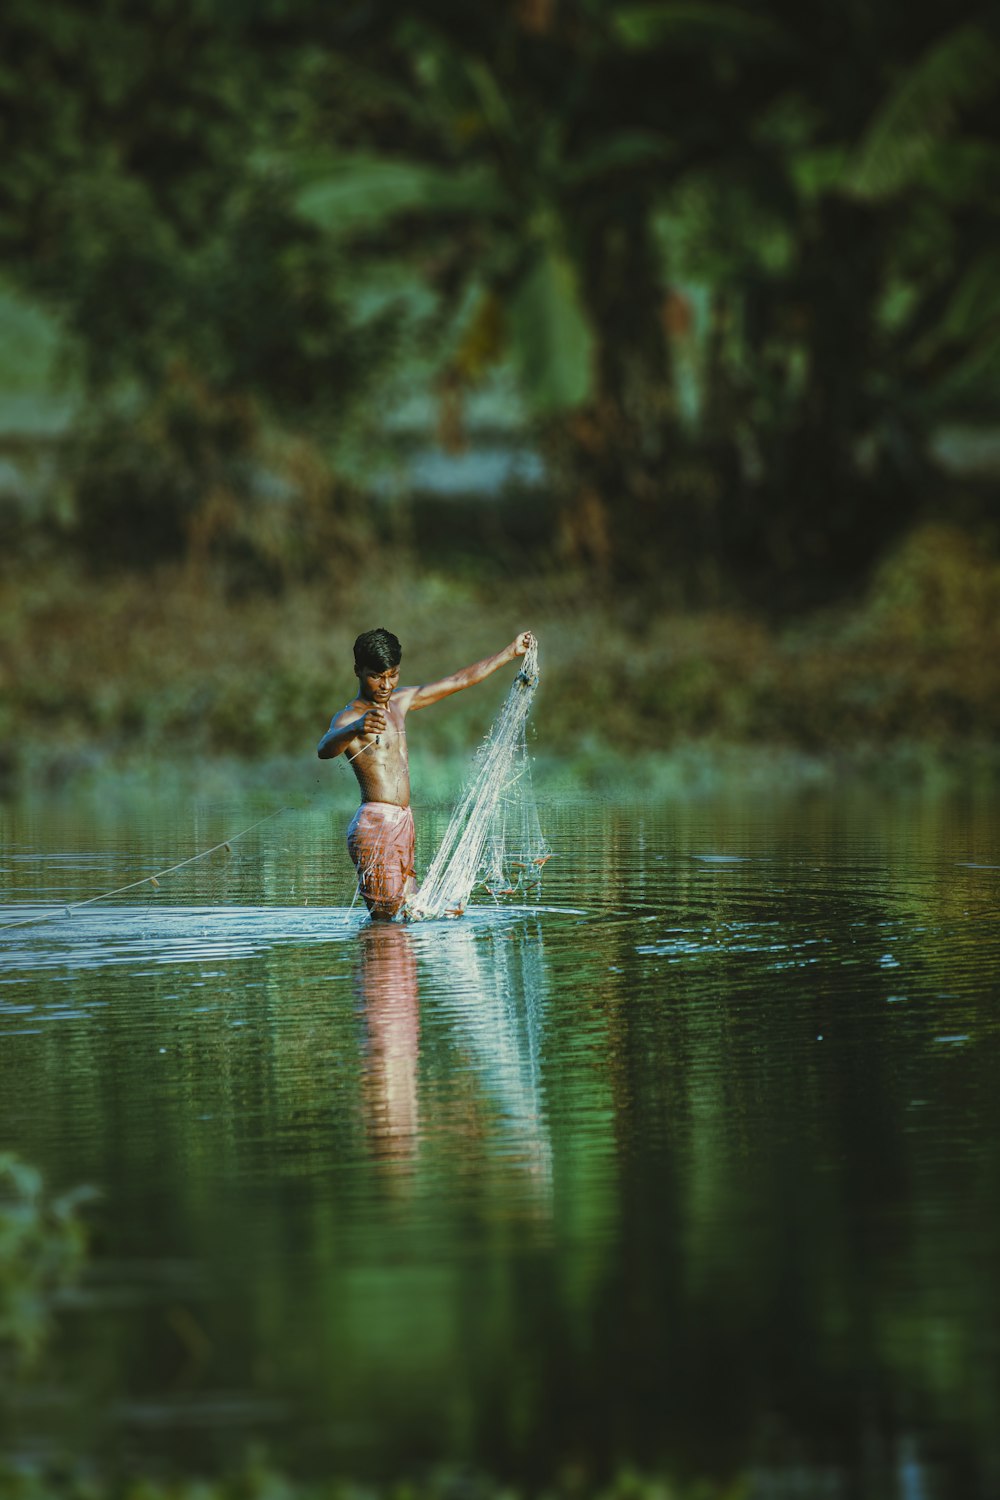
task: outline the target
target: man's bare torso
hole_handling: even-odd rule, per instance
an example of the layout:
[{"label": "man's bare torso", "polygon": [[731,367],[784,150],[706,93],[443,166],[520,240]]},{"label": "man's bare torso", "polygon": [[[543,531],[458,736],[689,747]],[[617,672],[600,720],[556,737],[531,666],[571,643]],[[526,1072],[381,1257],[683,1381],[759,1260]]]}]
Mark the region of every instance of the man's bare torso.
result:
[{"label": "man's bare torso", "polygon": [[[369,736],[360,735],[348,745],[347,752],[360,787],[363,801],[380,801],[408,808],[410,801],[410,787],[404,714],[391,698],[382,708],[387,724],[379,733],[377,744]],[[360,717],[373,706],[359,697],[342,712],[345,716]]]},{"label": "man's bare torso", "polygon": [[444,678],[417,686],[399,687],[399,645],[394,636],[396,663],[380,655],[374,661],[356,656],[363,637],[356,644],[355,669],[358,675],[358,696],[335,716],[317,748],[320,759],[330,759],[345,753],[354,770],[364,802],[383,802],[407,809],[411,803],[405,721],[410,710],[425,707],[484,680],[500,667],[526,653],[534,641],[530,632],[521,632],[506,648]]}]

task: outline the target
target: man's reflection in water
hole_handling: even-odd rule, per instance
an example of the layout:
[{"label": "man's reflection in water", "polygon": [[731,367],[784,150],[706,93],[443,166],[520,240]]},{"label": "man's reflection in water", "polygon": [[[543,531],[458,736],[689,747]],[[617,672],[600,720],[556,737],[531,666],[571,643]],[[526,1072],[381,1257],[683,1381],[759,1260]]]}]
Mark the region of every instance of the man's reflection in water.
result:
[{"label": "man's reflection in water", "polygon": [[418,1077],[421,998],[433,1007],[435,1046],[449,1048],[447,1073],[438,1072],[434,1098],[428,1106],[438,1119],[428,1123],[440,1142],[449,1134],[449,1124],[460,1117],[464,1122],[461,1146],[464,1167],[491,1176],[512,1174],[523,1187],[530,1182],[533,1212],[548,1216],[551,1210],[551,1146],[541,1087],[541,1046],[547,995],[547,972],[540,923],[464,920],[407,925],[378,923],[359,930],[359,990],[367,1025],[368,1061],[364,1084],[365,1117],[376,1155],[398,1169],[415,1165],[421,1129]]},{"label": "man's reflection in water", "polygon": [[368,1036],[368,1063],[364,1083],[365,1115],[378,1157],[402,1163],[415,1159],[419,1134],[419,1107],[417,1074],[420,1034],[419,997],[416,960],[411,933],[404,925],[373,923],[359,931],[359,989],[366,1016]]}]

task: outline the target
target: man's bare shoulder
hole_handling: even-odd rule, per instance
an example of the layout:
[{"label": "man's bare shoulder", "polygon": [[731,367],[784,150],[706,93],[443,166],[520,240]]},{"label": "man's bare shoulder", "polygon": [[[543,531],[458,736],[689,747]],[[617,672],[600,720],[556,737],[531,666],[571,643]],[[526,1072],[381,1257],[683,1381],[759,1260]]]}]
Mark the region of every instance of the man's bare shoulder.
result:
[{"label": "man's bare shoulder", "polygon": [[341,709],[335,712],[331,720],[331,726],[340,727],[362,716],[365,710],[359,699],[355,699],[347,704]]},{"label": "man's bare shoulder", "polygon": [[393,693],[390,702],[392,709],[404,717],[409,710],[415,695],[421,690],[419,685],[397,687]]}]

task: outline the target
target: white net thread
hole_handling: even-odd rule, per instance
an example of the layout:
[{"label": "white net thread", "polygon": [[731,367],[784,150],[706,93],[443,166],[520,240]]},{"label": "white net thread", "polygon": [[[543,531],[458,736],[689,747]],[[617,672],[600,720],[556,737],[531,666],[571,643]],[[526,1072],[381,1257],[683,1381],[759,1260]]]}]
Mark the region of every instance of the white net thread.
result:
[{"label": "white net thread", "polygon": [[537,643],[532,643],[500,711],[476,757],[472,773],[420,889],[407,903],[406,912],[412,918],[430,918],[461,914],[477,884],[482,884],[495,899],[530,891],[540,883],[541,869],[551,854],[542,835],[533,794],[525,730],[539,679]]}]

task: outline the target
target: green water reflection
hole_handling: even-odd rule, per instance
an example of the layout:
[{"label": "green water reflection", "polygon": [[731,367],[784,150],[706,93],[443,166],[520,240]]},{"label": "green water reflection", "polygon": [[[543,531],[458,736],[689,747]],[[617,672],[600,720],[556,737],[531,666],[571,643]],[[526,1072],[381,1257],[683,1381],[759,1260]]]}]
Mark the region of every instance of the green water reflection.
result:
[{"label": "green water reflection", "polygon": [[[990,1496],[1000,1481],[1000,1202],[997,985],[1000,822],[992,801],[889,804],[847,794],[792,802],[630,809],[582,803],[544,811],[552,848],[540,910],[483,909],[458,922],[373,930],[353,908],[337,820],[298,813],[210,869],[196,866],[125,907],[100,908],[0,934],[0,1140],[40,1166],[56,1186],[88,1181],[104,1190],[93,1269],[62,1317],[49,1366],[3,1401],[7,1443],[185,1470],[233,1464],[260,1442],[290,1469],[394,1477],[454,1461],[521,1479],[570,1470],[596,1478],[625,1464],[680,1474],[746,1478],[752,1493],[900,1493]],[[3,813],[5,919],[94,893],[223,835],[245,809],[206,809],[197,815]],[[422,818],[425,862],[440,816]]]}]

